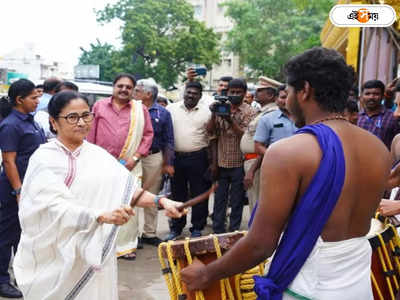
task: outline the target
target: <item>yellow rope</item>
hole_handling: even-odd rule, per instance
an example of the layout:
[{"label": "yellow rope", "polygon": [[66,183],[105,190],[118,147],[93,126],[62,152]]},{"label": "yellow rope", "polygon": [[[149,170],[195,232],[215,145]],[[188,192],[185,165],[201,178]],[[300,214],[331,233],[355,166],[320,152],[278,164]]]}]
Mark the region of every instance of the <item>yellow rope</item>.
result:
[{"label": "yellow rope", "polygon": [[[184,248],[187,259],[189,265],[192,264],[192,257],[190,252],[189,243],[190,239],[188,238],[186,238],[184,244]],[[204,295],[202,291],[196,291],[195,294],[196,300],[205,300]]]},{"label": "yellow rope", "polygon": [[[177,299],[177,292],[175,286],[171,277],[172,276],[171,272],[167,273],[168,272],[163,272],[163,276],[166,282],[169,293],[172,299]],[[167,269],[167,266],[164,259],[162,255],[162,250],[165,246],[166,248],[167,243],[164,242],[159,245],[158,250],[159,260],[163,271]]]},{"label": "yellow rope", "polygon": [[[176,267],[173,260],[172,251],[171,247],[173,242],[171,241],[170,240],[167,244],[167,254],[169,263],[171,268],[175,286],[177,290],[178,295],[177,295],[179,298],[179,295],[183,295],[179,273],[177,272]],[[178,266],[179,268],[179,263]]]},{"label": "yellow rope", "polygon": [[[384,241],[381,235],[379,235],[379,239],[383,246],[382,248],[387,262],[388,264],[389,269],[392,271],[394,271],[394,267],[393,267],[391,259],[389,255],[385,243],[384,245]],[[392,277],[395,284],[396,289],[398,292],[399,288],[399,284],[396,276],[393,273]]]},{"label": "yellow rope", "polygon": [[[229,278],[225,278],[225,279],[220,280],[221,292],[221,300],[225,300],[226,298],[226,291],[228,292],[229,300],[234,299],[234,297],[232,289],[230,283]],[[219,243],[217,236],[213,235],[211,235],[213,239],[214,243],[215,251],[216,249],[217,258],[220,258],[222,255],[221,249]]]},{"label": "yellow rope", "polygon": [[384,300],[384,298],[378,284],[372,271],[371,272],[371,277],[373,285],[374,286],[376,291],[378,295],[380,300]]},{"label": "yellow rope", "polygon": [[[386,249],[385,246],[383,239],[381,235],[382,234],[377,234],[378,238],[381,244],[378,248],[378,252],[379,258],[381,262],[383,269],[383,270],[386,274],[387,270],[387,269],[385,261],[382,252],[384,251],[381,249]],[[387,276],[385,276],[386,281],[390,295],[392,300],[395,300],[394,294],[391,282],[390,283],[390,278]]]},{"label": "yellow rope", "polygon": [[[264,262],[242,274],[238,274],[234,276],[236,298],[233,292],[229,278],[227,278],[220,280],[221,300],[255,300],[257,296],[254,291],[254,281],[253,276],[258,275],[264,275]],[[171,299],[172,300],[178,299],[180,295],[183,295],[183,291],[181,279],[179,274],[182,267],[180,260],[174,261],[171,245],[175,242],[170,241],[167,243],[160,243],[158,250],[159,259],[163,272],[163,276],[166,282]],[[184,249],[188,264],[192,264],[193,260],[189,246],[190,240],[186,239],[184,243]],[[221,258],[222,254],[219,242],[217,236],[212,235],[217,258]],[[195,296],[197,300],[206,300],[203,291],[196,291]],[[167,259],[162,256],[163,249],[166,249]],[[166,272],[167,268],[166,261],[168,261],[170,272]]]}]

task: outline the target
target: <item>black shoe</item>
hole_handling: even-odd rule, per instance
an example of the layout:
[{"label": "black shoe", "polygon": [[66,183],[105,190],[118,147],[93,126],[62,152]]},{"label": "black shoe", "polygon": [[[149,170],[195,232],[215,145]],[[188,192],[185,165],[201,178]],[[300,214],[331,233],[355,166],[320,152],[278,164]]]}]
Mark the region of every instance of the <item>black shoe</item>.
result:
[{"label": "black shoe", "polygon": [[143,242],[141,237],[138,237],[138,240],[137,249],[143,249]]},{"label": "black shoe", "polygon": [[157,237],[145,237],[143,235],[141,239],[143,244],[147,244],[152,245],[157,247],[162,241],[162,240]]},{"label": "black shoe", "polygon": [[16,288],[9,283],[0,283],[0,296],[6,298],[22,298],[23,296],[20,290]]},{"label": "black shoe", "polygon": [[176,231],[171,231],[168,235],[163,241],[166,242],[170,240],[175,240],[179,237],[181,233],[175,232]]},{"label": "black shoe", "polygon": [[200,230],[194,230],[191,232],[191,236],[189,237],[194,238],[201,237],[202,235]]}]

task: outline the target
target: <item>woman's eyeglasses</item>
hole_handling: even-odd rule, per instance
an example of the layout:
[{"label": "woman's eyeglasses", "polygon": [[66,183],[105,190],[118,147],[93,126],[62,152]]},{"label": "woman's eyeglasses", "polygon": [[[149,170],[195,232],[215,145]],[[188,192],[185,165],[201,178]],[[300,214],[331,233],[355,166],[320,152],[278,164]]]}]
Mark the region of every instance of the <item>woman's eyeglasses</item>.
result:
[{"label": "woman's eyeglasses", "polygon": [[58,118],[64,118],[67,122],[68,123],[72,125],[77,124],[81,118],[85,123],[90,123],[94,118],[94,113],[90,112],[87,112],[80,115],[77,113],[71,113],[65,116],[58,116]]}]

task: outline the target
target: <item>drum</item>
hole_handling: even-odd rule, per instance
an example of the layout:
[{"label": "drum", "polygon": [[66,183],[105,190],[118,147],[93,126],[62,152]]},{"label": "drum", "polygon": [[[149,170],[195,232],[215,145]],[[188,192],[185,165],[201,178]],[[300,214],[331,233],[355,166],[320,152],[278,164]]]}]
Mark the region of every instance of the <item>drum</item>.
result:
[{"label": "drum", "polygon": [[206,264],[215,260],[228,250],[242,237],[247,233],[245,232],[233,232],[231,233],[212,235],[198,238],[175,241],[170,241],[167,243],[161,243],[158,249],[160,262],[162,269],[162,273],[165,279],[172,300],[181,300],[185,299],[190,300],[241,300],[254,299],[258,298],[253,290],[254,286],[253,275],[264,275],[264,263],[263,263],[244,273],[233,276],[227,279],[212,283],[206,290],[195,292],[189,292],[184,284],[180,279],[180,270],[192,263],[194,256]]},{"label": "drum", "polygon": [[372,255],[371,272],[371,279],[374,299],[385,300],[395,300],[396,296],[399,291],[400,277],[400,260],[399,262],[400,250],[399,237],[396,228],[391,224],[385,224],[377,219],[372,219],[370,233],[369,231],[368,238],[373,251]]}]

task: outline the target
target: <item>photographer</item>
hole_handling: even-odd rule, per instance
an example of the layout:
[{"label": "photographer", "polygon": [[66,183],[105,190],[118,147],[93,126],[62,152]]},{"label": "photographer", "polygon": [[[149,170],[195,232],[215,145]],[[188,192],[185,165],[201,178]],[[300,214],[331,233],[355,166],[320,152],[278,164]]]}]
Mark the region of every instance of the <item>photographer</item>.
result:
[{"label": "photographer", "polygon": [[[232,211],[230,217],[229,231],[234,231],[239,229],[241,223],[243,207],[243,197],[244,193],[243,182],[244,175],[243,164],[243,156],[240,147],[240,141],[243,134],[249,123],[254,118],[254,112],[248,104],[242,102],[247,90],[247,83],[242,79],[234,79],[229,82],[227,96],[220,96],[216,97],[217,101],[210,106],[212,113],[211,119],[206,126],[209,134],[217,137],[218,152],[216,165],[218,173],[218,186],[215,196],[213,220],[213,229],[215,233],[222,233],[226,231],[225,226],[225,219],[228,200],[229,198],[232,206]],[[230,193],[228,198],[228,191]]]}]

